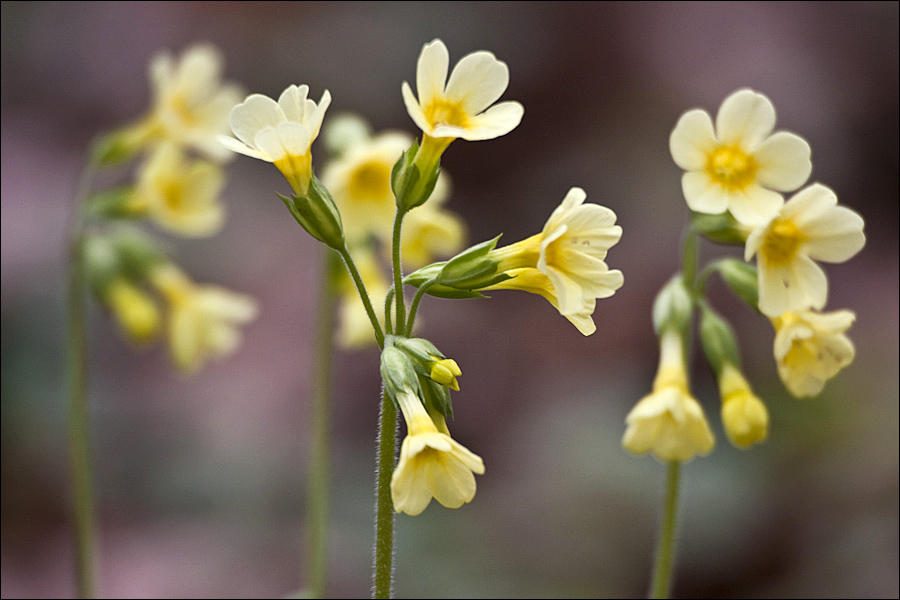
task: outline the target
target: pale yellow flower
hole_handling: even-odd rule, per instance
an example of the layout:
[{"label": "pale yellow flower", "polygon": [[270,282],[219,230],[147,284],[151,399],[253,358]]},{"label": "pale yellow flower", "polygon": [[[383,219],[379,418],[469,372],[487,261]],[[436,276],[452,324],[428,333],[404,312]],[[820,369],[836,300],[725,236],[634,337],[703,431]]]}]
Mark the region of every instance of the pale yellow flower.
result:
[{"label": "pale yellow flower", "polygon": [[855,359],[855,347],[845,333],[855,321],[855,314],[847,309],[826,313],[802,310],[794,312],[787,312],[772,320],[776,331],[774,343],[774,356],[777,364],[779,376],[790,393],[796,397],[809,397],[817,395],[822,391],[826,382]]},{"label": "pale yellow flower", "polygon": [[240,343],[240,332],[238,326],[255,318],[258,309],[254,298],[211,285],[198,285],[193,282],[174,265],[165,265],[152,273],[151,280],[168,301],[170,313],[168,325],[169,345],[171,357],[180,370],[186,373],[194,373],[209,359],[224,356],[233,352]]},{"label": "pale yellow flower", "polygon": [[785,202],[780,192],[792,191],[804,184],[811,173],[810,148],[806,141],[794,134],[782,131],[772,133],[775,123],[775,109],[767,97],[748,89],[741,89],[725,99],[717,115],[715,130],[709,113],[696,108],[682,115],[670,137],[670,150],[675,163],[686,171],[682,179],[684,196],[691,210],[702,213],[717,214],[728,211],[743,225],[755,226],[768,218]]},{"label": "pale yellow flower", "polygon": [[442,174],[431,200],[407,213],[401,234],[401,251],[404,263],[415,269],[429,264],[437,257],[449,256],[461,249],[465,241],[466,235],[465,223],[458,215],[440,207],[444,193],[439,189],[444,178]]},{"label": "pale yellow flower", "polygon": [[141,345],[153,339],[158,335],[162,321],[158,307],[152,297],[130,281],[121,277],[113,280],[104,291],[103,296],[104,303],[109,307],[118,322],[121,329],[129,338]]},{"label": "pale yellow flower", "polygon": [[407,436],[402,442],[399,461],[392,476],[391,491],[395,510],[416,516],[424,511],[433,497],[446,508],[458,508],[473,499],[476,492],[475,474],[484,474],[484,465],[482,459],[451,438],[441,418],[443,427],[439,429],[416,394],[410,391],[397,394],[397,400],[407,424]]},{"label": "pale yellow flower", "polygon": [[745,261],[757,254],[759,285],[759,310],[773,318],[786,312],[811,308],[819,310],[824,307],[827,299],[827,279],[824,272],[813,260],[836,263],[845,262],[864,247],[863,220],[857,213],[843,206],[837,206],[837,199],[833,191],[821,184],[814,184],[797,193],[766,222],[753,231],[746,242]]},{"label": "pale yellow flower", "polygon": [[727,435],[732,444],[739,448],[745,449],[756,443],[764,442],[768,434],[769,416],[766,406],[753,392],[750,386],[738,368],[726,362],[719,377],[719,385],[722,402],[721,412],[723,424]]},{"label": "pale yellow flower", "polygon": [[653,384],[652,392],[640,400],[626,417],[627,428],[622,441],[625,450],[635,454],[653,453],[661,461],[688,461],[698,454],[704,455],[710,452],[714,445],[714,438],[701,406],[690,393],[680,334],[674,328],[663,332],[661,340],[661,355],[659,369]]},{"label": "pale yellow flower", "polygon": [[506,247],[493,250],[489,257],[498,261],[498,272],[505,272],[516,277],[484,289],[518,289],[540,294],[546,298],[586,336],[597,330],[591,318],[597,298],[610,298],[624,283],[622,271],[609,269],[605,261],[608,250],[620,240],[622,228],[615,224],[616,216],[612,210],[596,204],[584,204],[586,193],[580,188],[572,188],[550,217],[541,233]]},{"label": "pale yellow flower", "polygon": [[221,168],[205,160],[189,160],[176,145],[170,142],[164,142],[158,146],[140,171],[137,185],[128,207],[133,213],[145,215],[163,228],[175,233],[187,236],[207,236],[216,233],[224,223],[225,210],[219,196],[224,183],[224,175]]},{"label": "pale yellow flower", "polygon": [[272,163],[279,169],[299,196],[305,197],[312,174],[310,147],[318,135],[327,109],[331,101],[330,93],[326,90],[318,104],[307,97],[309,89],[307,85],[291,85],[282,93],[277,102],[266,96],[259,94],[250,95],[244,101],[233,108],[230,119],[232,130],[237,139],[225,136],[218,136],[219,142],[229,150]]}]

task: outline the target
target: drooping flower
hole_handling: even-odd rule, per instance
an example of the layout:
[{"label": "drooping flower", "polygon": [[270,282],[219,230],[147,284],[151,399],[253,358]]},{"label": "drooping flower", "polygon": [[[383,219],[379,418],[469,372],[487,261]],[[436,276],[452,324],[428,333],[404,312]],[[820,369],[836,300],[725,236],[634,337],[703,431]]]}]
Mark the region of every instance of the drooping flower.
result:
[{"label": "drooping flower", "polygon": [[624,279],[622,272],[616,269],[610,270],[605,261],[608,250],[619,241],[623,229],[615,224],[616,216],[612,210],[596,204],[584,204],[587,195],[582,188],[572,188],[551,215],[542,232],[517,243],[491,251],[489,256],[498,262],[498,271],[516,276],[484,289],[518,289],[540,294],[546,298],[586,336],[597,330],[590,316],[595,308],[596,299],[610,297],[623,285]]},{"label": "drooping flower", "polygon": [[670,328],[663,331],[661,339],[661,355],[659,369],[653,384],[652,392],[640,400],[626,417],[627,428],[622,441],[625,450],[635,454],[653,453],[660,461],[688,461],[698,454],[705,455],[713,449],[714,438],[701,406],[690,393],[684,359],[681,336],[676,329]]},{"label": "drooping flower", "polygon": [[855,314],[847,309],[826,313],[802,310],[785,313],[772,320],[776,333],[774,344],[774,354],[780,378],[790,393],[796,397],[811,397],[819,394],[824,387],[825,383],[853,361],[855,356],[855,347],[845,333],[855,321]]},{"label": "drooping flower", "polygon": [[721,412],[723,424],[727,435],[732,444],[739,448],[745,449],[756,443],[764,442],[768,434],[769,416],[766,406],[753,392],[749,384],[738,368],[730,363],[726,363],[719,376],[719,385],[722,402]]},{"label": "drooping flower", "polygon": [[767,97],[748,89],[741,89],[725,99],[717,115],[715,127],[709,114],[701,109],[690,110],[680,118],[670,137],[670,150],[675,163],[686,171],[682,179],[683,194],[691,210],[702,213],[719,214],[728,211],[743,225],[755,226],[770,217],[785,202],[780,192],[793,191],[805,183],[811,173],[810,148],[806,141],[794,134],[782,131],[772,133],[775,123],[775,109]]},{"label": "drooping flower", "polygon": [[312,175],[312,160],[310,148],[319,133],[325,113],[331,101],[330,93],[326,90],[318,104],[307,97],[309,89],[307,85],[290,85],[280,96],[277,102],[262,94],[253,94],[232,109],[230,120],[232,130],[237,139],[225,136],[218,136],[219,142],[229,150],[272,163],[281,171],[297,194],[302,197],[306,195]]},{"label": "drooping flower", "polygon": [[221,168],[204,160],[188,160],[176,144],[165,142],[158,146],[141,170],[135,191],[129,203],[129,208],[133,213],[146,215],[164,229],[186,236],[207,236],[216,233],[224,222],[225,210],[219,196],[224,183],[224,175]]},{"label": "drooping flower", "polygon": [[440,431],[415,393],[410,392],[398,395],[397,399],[407,424],[407,436],[402,442],[399,461],[392,476],[391,489],[395,511],[415,515],[422,513],[433,498],[447,508],[458,508],[473,499],[476,491],[475,474],[484,474],[484,465],[482,459],[451,438],[448,432]]},{"label": "drooping flower", "polygon": [[157,268],[151,275],[151,281],[168,301],[170,310],[168,328],[170,354],[176,365],[185,373],[194,373],[209,359],[224,356],[234,351],[240,342],[240,332],[238,326],[255,318],[258,306],[253,298],[211,285],[197,285],[175,266],[168,264]]},{"label": "drooping flower", "polygon": [[824,272],[813,260],[837,263],[847,261],[864,247],[863,220],[857,213],[843,206],[837,206],[837,198],[833,191],[821,184],[814,184],[797,193],[775,214],[751,233],[745,249],[745,261],[757,255],[759,286],[759,310],[773,318],[786,312],[812,308],[818,310],[824,308],[827,298],[827,279]]}]

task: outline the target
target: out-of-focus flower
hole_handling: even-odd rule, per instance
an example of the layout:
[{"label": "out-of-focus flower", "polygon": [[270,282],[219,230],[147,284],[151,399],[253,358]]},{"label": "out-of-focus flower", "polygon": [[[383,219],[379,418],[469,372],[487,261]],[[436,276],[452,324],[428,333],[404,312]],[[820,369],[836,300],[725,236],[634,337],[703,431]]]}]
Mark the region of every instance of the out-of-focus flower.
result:
[{"label": "out-of-focus flower", "polygon": [[699,109],[690,110],[680,118],[670,137],[670,150],[675,163],[686,171],[682,179],[684,196],[691,210],[702,213],[717,214],[729,211],[740,224],[753,226],[763,222],[782,206],[784,200],[780,193],[795,190],[806,182],[811,172],[810,149],[806,141],[794,134],[782,131],[772,133],[775,123],[775,109],[767,97],[748,89],[741,89],[726,98],[717,114],[715,130],[709,113]]},{"label": "out-of-focus flower", "polygon": [[436,258],[450,255],[461,249],[466,237],[466,227],[462,219],[453,212],[443,209],[440,205],[442,201],[439,180],[439,184],[431,201],[410,211],[406,217],[401,235],[401,250],[405,263],[414,269],[428,264]]},{"label": "out-of-focus flower", "polygon": [[391,490],[395,511],[415,515],[424,511],[433,497],[446,508],[458,508],[473,499],[476,492],[475,474],[484,474],[484,465],[482,459],[451,438],[449,432],[439,430],[415,392],[407,391],[395,394],[407,424],[407,435],[401,444],[400,458],[392,477]]},{"label": "out-of-focus flower", "polygon": [[837,263],[847,261],[864,247],[863,220],[857,213],[843,206],[837,206],[837,198],[832,190],[820,184],[814,184],[797,193],[766,222],[753,231],[747,241],[745,252],[745,261],[757,254],[759,285],[759,310],[773,318],[786,312],[811,308],[822,309],[827,301],[827,279],[825,273],[813,260]]},{"label": "out-of-focus flower", "polygon": [[543,295],[586,336],[597,330],[590,316],[594,311],[596,299],[610,297],[623,285],[624,277],[620,270],[610,270],[604,261],[609,249],[619,241],[623,229],[615,224],[616,216],[612,210],[595,204],[583,204],[587,194],[580,188],[572,188],[561,203],[550,216],[542,232],[512,245],[492,250],[489,257],[498,262],[498,272],[504,272],[515,277],[484,289],[518,289]]},{"label": "out-of-focus flower", "polygon": [[306,196],[312,174],[312,160],[310,148],[319,133],[325,113],[331,101],[330,93],[326,90],[318,104],[307,97],[309,89],[307,85],[290,85],[280,96],[277,102],[266,96],[259,94],[250,95],[244,101],[233,108],[230,119],[232,130],[237,139],[219,135],[218,140],[225,147],[235,152],[272,163],[282,172],[299,197]]},{"label": "out-of-focus flower", "polygon": [[161,227],[175,233],[187,236],[207,236],[218,232],[224,222],[225,210],[219,196],[224,183],[224,175],[221,168],[212,163],[202,160],[188,160],[177,145],[165,141],[158,146],[141,170],[136,188],[129,202],[131,213],[146,215]]},{"label": "out-of-focus flower", "polygon": [[779,376],[790,393],[796,397],[809,397],[817,395],[822,391],[826,382],[855,359],[855,347],[845,333],[855,321],[855,314],[847,309],[826,313],[803,310],[783,314],[772,320],[776,333],[774,344],[774,356],[777,364]]},{"label": "out-of-focus flower", "polygon": [[731,363],[726,363],[719,376],[719,385],[722,402],[721,415],[726,434],[733,445],[739,448],[746,449],[756,443],[764,442],[768,434],[769,416],[766,406],[754,393],[739,369]]},{"label": "out-of-focus flower", "polygon": [[209,359],[224,356],[233,352],[241,342],[239,326],[255,318],[258,306],[253,298],[211,285],[197,285],[175,266],[168,264],[158,268],[151,274],[150,279],[168,301],[170,310],[168,326],[169,346],[172,359],[178,368],[186,373],[194,373]]},{"label": "out-of-focus flower", "polygon": [[147,343],[158,335],[162,321],[158,307],[152,297],[126,278],[118,277],[110,282],[103,294],[103,301],[110,309],[118,322],[121,329],[130,339],[140,344]]},{"label": "out-of-focus flower", "polygon": [[670,328],[663,331],[661,338],[661,355],[659,369],[653,384],[652,392],[640,400],[626,417],[627,428],[622,441],[625,450],[635,454],[653,453],[660,461],[688,461],[698,454],[704,455],[710,452],[714,445],[714,438],[701,406],[690,393],[684,359],[681,335],[676,329]]}]

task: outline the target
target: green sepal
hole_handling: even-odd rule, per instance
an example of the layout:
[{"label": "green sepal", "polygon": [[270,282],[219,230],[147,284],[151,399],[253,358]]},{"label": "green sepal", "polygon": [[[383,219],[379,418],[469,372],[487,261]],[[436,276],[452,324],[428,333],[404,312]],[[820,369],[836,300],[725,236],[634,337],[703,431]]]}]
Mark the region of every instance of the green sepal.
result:
[{"label": "green sepal", "polygon": [[433,410],[441,414],[445,419],[453,417],[453,412],[450,392],[449,388],[436,382],[424,375],[419,375],[419,381],[420,387],[426,408],[430,412]]},{"label": "green sepal", "polygon": [[99,217],[113,219],[134,218],[140,216],[130,206],[132,198],[134,194],[134,187],[129,185],[125,185],[101,192],[93,196],[87,201],[86,208],[88,214]]},{"label": "green sepal", "polygon": [[744,245],[750,232],[748,228],[742,225],[732,216],[729,211],[719,214],[711,214],[691,212],[691,226],[693,230],[713,242],[725,245]]},{"label": "green sepal", "polygon": [[90,285],[100,297],[114,279],[124,277],[135,282],[143,281],[155,267],[167,260],[163,252],[147,237],[134,229],[111,234],[90,236],[86,238],[84,249],[84,263]]},{"label": "green sepal", "polygon": [[133,132],[126,129],[106,134],[99,138],[93,145],[91,149],[91,158],[94,164],[100,167],[111,167],[122,164],[134,157],[140,148],[140,145],[135,143],[135,136]]},{"label": "green sepal", "polygon": [[414,140],[410,148],[404,152],[392,168],[391,177],[391,187],[395,197],[398,211],[404,213],[425,203],[433,192],[440,173],[440,166],[439,161],[434,164],[428,173],[422,174],[414,162],[420,148],[418,141]]},{"label": "green sepal", "polygon": [[327,189],[313,175],[306,197],[300,197],[295,194],[289,197],[276,192],[295,219],[310,235],[332,248],[339,250],[344,247],[344,237],[341,216],[333,199]]},{"label": "green sepal", "polygon": [[740,356],[733,330],[729,324],[713,310],[704,303],[701,310],[700,331],[701,342],[707,359],[717,376],[721,374],[723,366],[727,363],[740,367]]},{"label": "green sepal", "polygon": [[726,258],[718,262],[716,266],[723,280],[732,292],[740,299],[754,310],[759,312],[758,303],[759,299],[758,274],[756,266],[733,258]]},{"label": "green sepal", "polygon": [[659,335],[665,329],[672,327],[686,334],[690,328],[693,309],[693,301],[690,293],[685,285],[682,275],[679,273],[670,280],[660,291],[655,299],[652,311],[652,318],[655,332]]},{"label": "green sepal", "polygon": [[391,343],[388,336],[385,341],[385,346],[381,353],[380,370],[384,386],[385,393],[400,411],[397,395],[406,392],[418,393],[419,387],[419,380],[412,362],[407,354]]}]

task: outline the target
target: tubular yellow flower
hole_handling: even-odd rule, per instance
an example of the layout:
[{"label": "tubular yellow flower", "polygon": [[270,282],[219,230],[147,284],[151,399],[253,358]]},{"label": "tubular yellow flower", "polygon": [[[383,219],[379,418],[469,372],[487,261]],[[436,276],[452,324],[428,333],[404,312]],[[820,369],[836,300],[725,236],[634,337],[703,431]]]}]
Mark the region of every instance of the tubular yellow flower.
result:
[{"label": "tubular yellow flower", "polygon": [[626,417],[627,428],[622,442],[625,449],[634,454],[653,453],[660,461],[688,461],[698,454],[705,455],[713,449],[714,439],[701,406],[689,391],[687,375],[685,368],[680,334],[675,329],[668,329],[662,333],[660,366],[650,394],[641,399]]},{"label": "tubular yellow flower", "polygon": [[122,331],[131,339],[140,344],[147,343],[158,335],[161,324],[161,317],[156,304],[151,297],[127,279],[119,277],[112,281],[104,293],[104,301],[112,311]]},{"label": "tubular yellow flower", "polygon": [[449,433],[440,431],[415,393],[410,391],[398,394],[397,399],[407,424],[408,433],[401,446],[400,458],[392,477],[391,490],[395,510],[415,516],[424,511],[433,497],[446,508],[458,508],[473,499],[476,491],[475,474],[484,474],[484,465],[482,459],[451,438]]},{"label": "tubular yellow flower", "polygon": [[820,313],[804,310],[785,313],[772,320],[776,333],[774,344],[774,354],[780,378],[790,393],[796,397],[809,397],[817,395],[822,391],[826,382],[855,359],[855,347],[845,333],[855,321],[855,314],[847,309],[826,313]]},{"label": "tubular yellow flower", "polygon": [[307,97],[309,89],[307,85],[290,85],[280,96],[278,102],[261,94],[250,95],[244,101],[233,108],[230,119],[232,130],[237,139],[225,136],[217,138],[222,145],[232,151],[272,163],[279,169],[300,198],[306,196],[312,174],[312,161],[310,148],[319,133],[325,113],[331,101],[330,93],[326,90],[318,104]]},{"label": "tubular yellow flower", "polygon": [[779,192],[793,191],[805,183],[811,172],[810,149],[808,144],[797,135],[782,131],[771,134],[775,124],[775,109],[767,97],[748,89],[741,89],[725,99],[718,113],[714,130],[710,114],[697,108],[682,115],[670,137],[670,151],[676,164],[686,171],[682,179],[684,196],[691,210],[702,213],[717,214],[729,211],[740,224],[754,226],[769,218],[785,202]]},{"label": "tubular yellow flower", "polygon": [[721,414],[726,433],[732,444],[738,448],[745,449],[756,443],[764,442],[768,433],[769,416],[766,406],[753,392],[740,370],[730,363],[725,363],[719,378],[719,385],[722,402]]},{"label": "tubular yellow flower", "polygon": [[164,229],[186,236],[207,236],[216,233],[224,223],[225,211],[219,195],[224,184],[224,174],[218,166],[203,160],[189,161],[176,144],[165,142],[158,146],[141,170],[135,192],[128,206],[134,213],[146,215]]},{"label": "tubular yellow flower", "polygon": [[745,250],[745,261],[757,254],[759,285],[759,310],[773,318],[786,312],[810,308],[823,309],[827,299],[827,280],[824,272],[813,260],[837,263],[847,261],[864,247],[863,220],[857,213],[845,207],[837,206],[837,199],[833,191],[821,184],[814,184],[797,193],[765,223],[750,233]]},{"label": "tubular yellow flower", "polygon": [[615,224],[616,216],[612,210],[595,204],[583,204],[587,194],[580,188],[572,188],[550,217],[541,233],[511,245],[491,251],[490,258],[498,261],[498,272],[504,272],[515,277],[484,289],[518,289],[539,294],[546,298],[586,336],[597,330],[591,318],[597,298],[609,298],[623,285],[624,277],[620,270],[610,270],[604,260],[609,249],[619,241],[623,229]]},{"label": "tubular yellow flower", "polygon": [[192,373],[198,370],[207,359],[224,356],[234,351],[240,342],[240,334],[238,326],[255,318],[257,311],[257,304],[251,297],[235,293],[217,286],[195,284],[174,265],[169,264],[159,268],[151,274],[151,281],[169,301],[170,312],[168,328],[170,353],[177,367],[185,373]]}]

